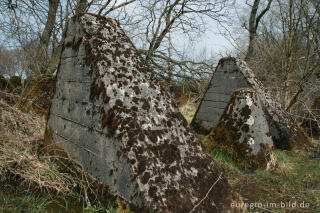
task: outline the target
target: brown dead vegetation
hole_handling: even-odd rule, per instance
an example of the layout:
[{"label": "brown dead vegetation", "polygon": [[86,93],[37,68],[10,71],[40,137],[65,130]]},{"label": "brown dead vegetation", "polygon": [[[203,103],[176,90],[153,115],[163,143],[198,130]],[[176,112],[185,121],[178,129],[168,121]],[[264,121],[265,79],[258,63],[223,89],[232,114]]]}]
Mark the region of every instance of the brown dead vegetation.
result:
[{"label": "brown dead vegetation", "polygon": [[51,156],[42,154],[44,149],[44,141],[43,139],[45,127],[45,118],[36,114],[24,113],[15,107],[13,107],[1,100],[0,101],[0,180],[0,184],[15,189],[37,192],[47,192],[53,194],[58,194],[65,197],[82,196],[89,202],[89,197],[93,199],[97,197],[96,195],[104,192],[93,190],[93,185],[98,183],[91,181],[86,173],[74,167],[70,167],[71,162],[62,156],[52,155]]},{"label": "brown dead vegetation", "polygon": [[46,115],[47,114],[55,91],[55,87],[56,81],[55,76],[50,74],[41,74],[34,79],[29,81],[21,96],[21,98],[18,104],[17,105],[22,111],[27,112],[31,111],[38,114],[42,115]]},{"label": "brown dead vegetation", "polygon": [[311,107],[308,113],[302,123],[301,126],[305,131],[308,135],[310,137],[314,137],[320,139],[320,95],[315,98],[314,102]]}]

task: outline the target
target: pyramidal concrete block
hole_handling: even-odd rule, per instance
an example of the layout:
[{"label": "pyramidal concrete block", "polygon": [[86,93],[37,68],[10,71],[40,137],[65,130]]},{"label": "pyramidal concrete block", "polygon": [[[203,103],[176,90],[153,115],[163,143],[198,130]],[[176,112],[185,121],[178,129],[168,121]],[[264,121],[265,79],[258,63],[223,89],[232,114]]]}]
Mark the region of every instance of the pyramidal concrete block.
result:
[{"label": "pyramidal concrete block", "polygon": [[237,58],[228,57],[220,60],[213,76],[203,97],[191,124],[196,131],[208,134],[211,130],[215,128],[220,118],[225,110],[234,91],[240,88],[251,88],[255,90],[259,98],[264,115],[267,121],[274,146],[281,149],[290,149],[293,147],[306,147],[310,145],[310,143],[306,135],[300,127],[295,122],[289,114],[282,108],[280,103],[276,100],[248,66],[245,61]]},{"label": "pyramidal concrete block", "polygon": [[244,88],[242,89],[238,89],[234,91],[229,102],[216,126],[204,140],[204,144],[210,149],[219,150],[228,154],[242,167],[246,169],[267,168],[271,167],[273,159],[270,152],[274,145],[270,132],[269,126],[263,110],[261,102],[256,91],[250,88]]},{"label": "pyramidal concrete block", "polygon": [[214,161],[188,125],[186,121],[179,111],[167,88],[159,84],[155,78],[154,71],[150,69],[117,22],[111,19],[91,14],[83,14],[73,18],[70,22],[57,75],[56,89],[48,117],[46,132],[46,145],[63,149],[70,158],[79,165],[95,179],[109,186],[110,190],[134,209],[140,212],[241,212],[241,208],[233,208],[232,204],[242,202],[238,194],[234,193]]}]

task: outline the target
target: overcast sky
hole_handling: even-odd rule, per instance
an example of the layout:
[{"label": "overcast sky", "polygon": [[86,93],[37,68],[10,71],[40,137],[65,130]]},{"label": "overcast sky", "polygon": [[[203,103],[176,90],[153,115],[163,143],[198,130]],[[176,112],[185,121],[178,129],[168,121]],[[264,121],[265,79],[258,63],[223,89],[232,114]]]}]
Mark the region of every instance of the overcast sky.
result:
[{"label": "overcast sky", "polygon": [[[207,25],[205,34],[204,34],[194,39],[197,41],[192,43],[192,50],[197,52],[201,52],[205,48],[208,55],[213,54],[226,54],[233,50],[233,46],[227,38],[219,33],[222,28],[218,26],[217,22],[211,19],[207,18],[206,23]],[[187,37],[183,35],[175,35],[174,39],[174,44],[179,46],[179,49],[186,48],[190,47],[191,43]],[[9,47],[16,46],[9,40],[9,41],[0,35],[2,45]],[[239,5],[235,8],[240,8],[244,6],[244,0],[238,0],[233,2]],[[236,12],[228,10],[232,14]]]},{"label": "overcast sky", "polygon": [[[204,47],[208,54],[213,54],[217,57],[226,56],[230,54],[233,56],[235,49],[235,42],[233,39],[237,40],[237,42],[246,42],[248,36],[246,31],[240,24],[239,18],[240,14],[244,14],[242,18],[247,19],[249,18],[248,15],[250,11],[248,9],[248,5],[245,4],[245,0],[238,0],[233,3],[235,4],[233,8],[227,9],[230,13],[230,18],[227,19],[228,23],[224,23],[224,28],[218,23],[214,20],[207,18],[206,21],[206,31],[201,37],[197,38],[197,42],[192,43],[193,47],[198,51],[201,51]],[[176,40],[176,44],[183,46],[188,46],[190,43],[189,39],[182,35],[175,38]],[[233,38],[229,37],[229,33],[226,33],[226,28],[232,34]]]}]

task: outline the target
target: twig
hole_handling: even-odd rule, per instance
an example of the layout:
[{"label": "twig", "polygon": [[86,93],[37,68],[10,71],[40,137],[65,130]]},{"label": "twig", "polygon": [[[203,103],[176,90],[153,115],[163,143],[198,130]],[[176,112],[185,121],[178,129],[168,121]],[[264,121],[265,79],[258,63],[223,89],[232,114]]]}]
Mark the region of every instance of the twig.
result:
[{"label": "twig", "polygon": [[218,178],[215,182],[210,188],[203,199],[201,200],[200,201],[197,205],[195,205],[191,211],[188,213],[192,213],[202,202],[206,199],[213,188],[218,182],[221,178],[222,174],[221,172]]},{"label": "twig", "polygon": [[270,212],[275,212],[268,209],[261,207],[257,207],[257,208]]}]

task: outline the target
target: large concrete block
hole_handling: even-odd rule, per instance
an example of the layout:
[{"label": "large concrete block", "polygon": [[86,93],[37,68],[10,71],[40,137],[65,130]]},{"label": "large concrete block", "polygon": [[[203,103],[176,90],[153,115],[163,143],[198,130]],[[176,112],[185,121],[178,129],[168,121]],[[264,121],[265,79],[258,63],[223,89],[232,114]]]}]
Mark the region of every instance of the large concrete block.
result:
[{"label": "large concrete block", "polygon": [[237,212],[241,210],[231,208],[232,202],[241,202],[239,196],[234,193],[207,151],[188,126],[186,121],[180,113],[167,88],[158,83],[153,72],[138,53],[134,46],[114,20],[91,14],[85,14],[74,18],[70,22],[62,56],[63,60],[57,73],[57,87],[51,106],[46,129],[46,144],[61,147],[71,159],[76,162],[95,179],[109,186],[114,193],[138,212],[190,212]]},{"label": "large concrete block", "polygon": [[[270,93],[257,78],[253,72],[243,60],[234,58],[222,58],[219,62],[214,75],[211,80],[206,93],[191,123],[195,130],[201,132],[208,134],[217,124],[234,90],[241,88],[253,88],[257,93],[261,102],[262,108],[265,117],[268,123],[274,146],[278,148],[289,149],[293,147],[303,147],[309,145],[308,139],[303,131],[298,126],[286,111],[282,108],[280,104]],[[211,113],[220,116],[211,116],[211,117],[204,115],[209,113],[207,109],[212,109]],[[218,108],[216,102],[220,103]],[[220,100],[225,99],[223,102]]]},{"label": "large concrete block", "polygon": [[257,93],[254,89],[246,88],[244,89],[239,89],[234,91],[229,102],[216,126],[204,140],[204,144],[211,150],[220,150],[228,154],[241,166],[246,169],[267,168],[271,162],[272,159],[269,151],[273,148],[273,143],[266,117],[265,117],[261,102]]}]

